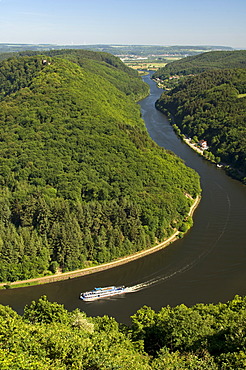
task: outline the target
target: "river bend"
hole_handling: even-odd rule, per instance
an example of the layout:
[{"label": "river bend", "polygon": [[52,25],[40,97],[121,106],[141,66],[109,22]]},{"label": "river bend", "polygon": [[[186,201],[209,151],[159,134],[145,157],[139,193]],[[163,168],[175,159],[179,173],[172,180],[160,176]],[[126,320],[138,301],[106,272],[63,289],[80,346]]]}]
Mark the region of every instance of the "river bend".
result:
[{"label": "river bend", "polygon": [[[177,241],[163,250],[121,266],[94,274],[70,280],[30,287],[5,290],[0,290],[0,303],[14,308],[18,313],[22,314],[25,305],[38,298],[42,295],[47,295],[49,300],[61,303],[69,310],[79,308],[91,316],[104,315],[114,316],[119,322],[129,323],[131,315],[143,305],[147,305],[157,310],[166,305],[172,306],[183,303],[189,306],[199,302],[212,303],[223,302],[233,298],[237,294],[246,295],[246,187],[237,181],[230,178],[223,171],[199,156],[175,135],[166,117],[155,109],[154,104],[162,92],[147,75],[143,78],[150,85],[151,93],[147,98],[140,102],[143,118],[150,135],[157,144],[174,152],[185,161],[187,165],[195,169],[201,177],[202,199],[199,206],[194,215],[194,226],[183,239]],[[133,287],[132,292],[123,296],[87,303],[79,300],[79,293],[97,286],[122,285]]]}]

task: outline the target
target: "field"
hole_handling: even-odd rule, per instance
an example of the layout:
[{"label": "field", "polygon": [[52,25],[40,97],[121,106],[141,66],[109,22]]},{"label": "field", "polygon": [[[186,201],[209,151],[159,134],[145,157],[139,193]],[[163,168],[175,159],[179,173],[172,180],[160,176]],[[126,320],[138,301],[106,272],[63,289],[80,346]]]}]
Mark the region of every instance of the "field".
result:
[{"label": "field", "polygon": [[164,62],[160,63],[148,62],[133,62],[127,63],[126,61],[127,66],[130,67],[134,69],[141,70],[157,70],[162,67],[163,67],[168,63]]},{"label": "field", "polygon": [[154,59],[146,58],[146,60],[130,59],[123,60],[126,65],[134,69],[143,70],[157,70],[160,68],[164,67],[167,63],[172,62],[172,61],[181,59],[179,55],[179,57],[175,57],[173,56],[171,57],[166,57],[161,60],[160,59],[162,58]]}]

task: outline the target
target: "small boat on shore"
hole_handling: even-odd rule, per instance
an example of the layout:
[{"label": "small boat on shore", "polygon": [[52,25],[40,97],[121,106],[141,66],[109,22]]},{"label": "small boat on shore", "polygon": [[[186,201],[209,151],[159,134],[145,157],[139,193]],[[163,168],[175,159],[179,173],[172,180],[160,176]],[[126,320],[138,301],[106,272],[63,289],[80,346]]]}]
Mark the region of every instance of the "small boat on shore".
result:
[{"label": "small boat on shore", "polygon": [[117,286],[119,287],[113,286],[108,286],[110,287],[96,288],[95,288],[91,291],[85,292],[80,294],[80,299],[84,300],[85,301],[92,301],[96,300],[113,296],[125,293],[126,291],[126,287],[124,286]]}]

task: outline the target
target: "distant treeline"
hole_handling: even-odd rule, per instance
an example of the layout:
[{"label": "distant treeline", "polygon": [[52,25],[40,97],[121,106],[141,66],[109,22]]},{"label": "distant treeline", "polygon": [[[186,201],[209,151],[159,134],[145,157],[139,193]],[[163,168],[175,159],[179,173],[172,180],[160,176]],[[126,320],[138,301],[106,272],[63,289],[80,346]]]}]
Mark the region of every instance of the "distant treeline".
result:
[{"label": "distant treeline", "polygon": [[149,87],[118,59],[107,54],[78,51],[59,51],[59,55],[23,56],[1,61],[0,78],[0,219],[0,281],[12,281],[34,277],[60,270],[66,271],[112,260],[151,246],[169,236],[176,228],[185,232],[192,222],[186,217],[192,201],[185,195],[195,198],[200,191],[198,175],[173,154],[158,147],[149,137],[140,116],[140,108],[134,101],[148,95]]},{"label": "distant treeline", "polygon": [[77,309],[70,313],[61,305],[49,302],[45,296],[27,306],[22,317],[8,307],[0,306],[0,369],[5,370],[93,370],[119,369],[138,370],[242,370],[246,368],[246,299],[238,296],[226,303],[210,304],[197,304],[190,308],[182,304],[176,307],[163,307],[158,313],[145,305],[132,316],[132,324],[128,327],[107,316],[99,317],[88,317],[82,312]]},{"label": "distant treeline", "polygon": [[8,57],[13,56],[14,53],[20,52],[24,52],[36,51],[39,53],[46,53],[47,51],[67,49],[81,50],[89,50],[99,52],[104,52],[109,53],[113,55],[139,55],[144,56],[153,55],[159,55],[168,54],[184,56],[191,55],[196,55],[205,52],[213,50],[234,50],[230,47],[220,46],[169,46],[147,45],[110,45],[106,44],[88,45],[65,45],[41,44],[12,44],[0,43],[0,59]]},{"label": "distant treeline", "polygon": [[164,67],[155,72],[152,78],[159,78],[163,80],[173,75],[184,76],[201,73],[213,69],[219,69],[242,68],[246,68],[246,50],[239,50],[235,51],[213,51],[199,54],[194,56],[190,56],[174,62],[169,63]]}]

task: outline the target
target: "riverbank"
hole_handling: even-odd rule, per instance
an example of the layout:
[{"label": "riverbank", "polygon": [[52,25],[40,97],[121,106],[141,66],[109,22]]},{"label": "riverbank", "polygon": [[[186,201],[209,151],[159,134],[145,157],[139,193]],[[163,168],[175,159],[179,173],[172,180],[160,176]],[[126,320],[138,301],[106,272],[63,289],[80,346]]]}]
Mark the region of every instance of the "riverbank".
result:
[{"label": "riverbank", "polygon": [[203,150],[197,147],[196,144],[191,142],[191,139],[183,138],[183,141],[190,147],[195,151],[201,155],[204,156]]},{"label": "riverbank", "polygon": [[[182,233],[177,230],[167,239],[161,243],[155,246],[150,248],[133,254],[119,259],[114,261],[96,266],[91,267],[78,270],[62,273],[36,278],[8,283],[0,283],[0,287],[4,288],[13,288],[44,284],[70,279],[87,275],[106,270],[135,260],[156,252],[166,247],[178,239],[178,235]],[[188,216],[192,217],[194,213],[200,202],[201,196],[197,196],[189,211]]]}]

